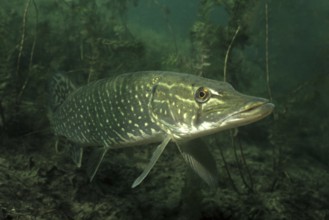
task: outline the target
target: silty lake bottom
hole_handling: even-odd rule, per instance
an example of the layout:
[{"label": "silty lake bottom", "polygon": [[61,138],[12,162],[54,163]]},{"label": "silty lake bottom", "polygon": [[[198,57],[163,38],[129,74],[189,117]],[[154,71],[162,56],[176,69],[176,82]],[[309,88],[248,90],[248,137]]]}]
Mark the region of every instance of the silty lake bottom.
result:
[{"label": "silty lake bottom", "polygon": [[[316,2],[300,1],[268,0],[204,1],[103,0],[49,1],[25,0],[21,1],[1,1],[0,9],[0,219],[206,219],[329,219],[329,182],[328,109],[329,80],[327,62],[329,56],[328,1],[320,0]],[[186,163],[174,143],[169,144],[145,180],[137,187],[132,190],[131,185],[147,165],[157,144],[109,150],[92,182],[87,178],[88,162],[92,149],[91,145],[85,147],[81,168],[77,168],[70,156],[70,143],[62,138],[55,149],[56,138],[53,134],[48,118],[49,94],[49,81],[57,73],[63,73],[80,86],[96,80],[128,73],[148,70],[169,71],[192,74],[230,83],[238,91],[244,94],[270,99],[275,105],[273,113],[263,120],[235,129],[220,132],[202,138],[216,161],[218,172],[218,187],[212,189],[198,177]]]}]

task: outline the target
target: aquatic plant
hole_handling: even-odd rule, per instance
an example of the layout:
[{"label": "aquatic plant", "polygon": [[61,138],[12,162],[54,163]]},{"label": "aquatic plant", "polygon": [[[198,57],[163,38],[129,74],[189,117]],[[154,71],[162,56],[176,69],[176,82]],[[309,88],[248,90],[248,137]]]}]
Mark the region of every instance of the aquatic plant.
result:
[{"label": "aquatic plant", "polygon": [[[99,218],[172,219],[191,217],[207,219],[325,219],[329,217],[328,202],[328,141],[327,98],[329,81],[327,76],[328,38],[326,12],[328,1],[310,2],[306,1],[202,0],[197,7],[198,16],[190,31],[190,39],[181,39],[175,31],[175,26],[170,9],[160,1],[148,1],[160,9],[159,17],[165,21],[162,28],[173,34],[168,36],[147,28],[142,24],[136,24],[138,31],[131,31],[132,24],[127,22],[129,10],[142,2],[132,0],[88,1],[84,0],[68,1],[64,0],[54,1],[25,0],[21,1],[1,1],[0,14],[0,174],[1,178],[0,203],[0,219],[22,218],[65,219]],[[85,167],[77,170],[65,154],[55,154],[46,114],[47,99],[46,90],[48,79],[53,73],[66,71],[79,85],[100,78],[122,73],[150,69],[188,72],[216,79],[225,79],[241,91],[266,97],[271,97],[276,104],[276,111],[273,118],[236,131],[228,132],[205,139],[215,156],[220,169],[219,187],[214,191],[209,190],[189,172],[173,147],[164,154],[155,168],[154,173],[144,185],[134,191],[127,190],[139,168],[143,167],[152,149],[146,148],[118,150],[109,156],[94,182],[89,183],[85,177]],[[224,11],[227,20],[221,23],[216,20],[216,14]],[[265,2],[268,2],[268,20],[266,21]],[[223,76],[223,65],[227,66],[227,77]],[[267,34],[268,48],[264,48]],[[231,48],[226,60],[226,55],[230,44]],[[268,87],[273,92],[269,96]],[[232,41],[238,27],[236,38]]]}]

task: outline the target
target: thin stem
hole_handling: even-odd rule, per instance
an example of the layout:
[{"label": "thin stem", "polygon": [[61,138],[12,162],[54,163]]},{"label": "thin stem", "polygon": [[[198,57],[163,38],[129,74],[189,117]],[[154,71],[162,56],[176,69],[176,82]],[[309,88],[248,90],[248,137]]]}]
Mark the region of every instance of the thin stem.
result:
[{"label": "thin stem", "polygon": [[244,153],[240,139],[238,137],[238,140],[240,151],[241,156],[244,166],[245,167],[249,178],[250,184],[250,186],[248,186],[249,189],[252,193],[254,190],[254,183],[251,173],[247,164],[246,161]]},{"label": "thin stem", "polygon": [[266,79],[267,87],[269,98],[271,101],[272,99],[272,94],[270,86],[270,79],[269,62],[269,33],[268,16],[268,4],[266,1],[265,6],[265,20],[266,18],[265,25],[265,30],[266,34],[265,41],[265,49],[266,67]]},{"label": "thin stem", "polygon": [[224,74],[223,79],[225,81],[227,81],[227,66],[230,50],[231,52],[231,48],[237,36],[239,31],[240,31],[240,26],[238,26],[232,39],[230,43],[226,52],[224,63],[224,67],[223,74]]},{"label": "thin stem", "polygon": [[224,154],[222,149],[221,148],[220,146],[219,148],[222,159],[224,163],[224,166],[230,182],[231,184],[231,185],[235,191],[239,194],[240,194],[240,193],[234,182],[229,170],[227,162],[226,162]]},{"label": "thin stem", "polygon": [[[236,145],[234,138],[233,132],[234,131],[230,130],[231,142],[234,150],[234,154],[235,158],[238,168],[240,176],[244,185],[251,191],[253,191],[252,188],[247,182],[244,176],[243,172],[243,168],[238,157]],[[242,160],[244,160],[243,155],[244,154],[241,154]],[[245,163],[244,162],[245,167],[247,167]],[[241,148],[240,149],[241,151]]]},{"label": "thin stem", "polygon": [[18,76],[18,75],[20,67],[20,62],[22,54],[22,51],[24,47],[25,36],[26,24],[27,17],[28,13],[28,9],[31,2],[31,0],[27,0],[26,6],[25,6],[23,18],[22,25],[22,32],[19,47],[19,53],[17,59],[16,76],[17,78]]},{"label": "thin stem", "polygon": [[36,14],[35,21],[35,26],[33,42],[31,50],[29,64],[28,75],[27,75],[23,84],[18,95],[18,96],[17,100],[21,100],[20,99],[23,94],[28,83],[30,77],[30,73],[32,68],[33,63],[33,59],[35,48],[37,38],[37,34],[38,16],[38,9],[36,4],[34,0],[32,0],[35,10]]}]

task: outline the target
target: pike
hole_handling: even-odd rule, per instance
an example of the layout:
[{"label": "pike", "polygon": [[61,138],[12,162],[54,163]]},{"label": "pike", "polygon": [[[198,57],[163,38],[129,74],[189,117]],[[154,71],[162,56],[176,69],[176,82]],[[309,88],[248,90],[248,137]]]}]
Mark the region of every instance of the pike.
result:
[{"label": "pike", "polygon": [[51,89],[50,122],[56,136],[62,136],[73,143],[73,158],[80,167],[84,146],[98,146],[91,155],[88,175],[93,179],[108,149],[138,146],[153,143],[160,143],[154,151],[149,163],[141,174],[132,184],[133,188],[139,185],[146,177],[170,141],[175,142],[184,159],[191,167],[209,186],[217,186],[217,170],[215,161],[206,146],[199,146],[198,138],[224,130],[249,124],[268,116],[275,106],[266,99],[245,95],[238,92],[228,83],[205,78],[183,73],[154,71],[145,72],[128,73],[112,78],[98,80],[78,88],[66,77],[61,74],[56,74],[51,81]]}]

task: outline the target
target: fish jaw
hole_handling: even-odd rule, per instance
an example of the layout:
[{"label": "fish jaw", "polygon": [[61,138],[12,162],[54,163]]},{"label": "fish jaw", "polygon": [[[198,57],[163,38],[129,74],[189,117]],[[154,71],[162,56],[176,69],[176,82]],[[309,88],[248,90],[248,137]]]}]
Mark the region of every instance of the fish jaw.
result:
[{"label": "fish jaw", "polygon": [[237,111],[229,115],[225,118],[223,120],[220,126],[221,130],[238,127],[250,124],[266,117],[270,114],[271,114],[275,106],[275,105],[271,103],[266,99],[260,98],[255,98],[257,97],[251,99],[253,100],[247,103],[247,104]]}]

